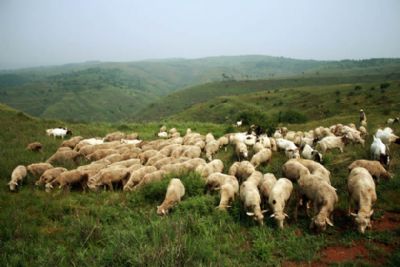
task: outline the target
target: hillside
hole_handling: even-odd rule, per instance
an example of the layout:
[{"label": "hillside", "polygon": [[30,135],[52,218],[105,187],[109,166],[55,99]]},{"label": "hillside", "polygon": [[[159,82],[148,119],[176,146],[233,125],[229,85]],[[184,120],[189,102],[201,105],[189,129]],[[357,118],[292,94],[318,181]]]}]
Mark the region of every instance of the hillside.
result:
[{"label": "hillside", "polygon": [[[251,81],[258,79],[279,79],[287,77],[317,77],[380,74],[387,75],[398,71],[400,64],[400,59],[375,59],[356,61],[322,61],[289,59],[280,57],[258,56],[239,56],[235,57],[218,57],[186,60],[182,59],[157,60],[134,62],[93,62],[16,70],[0,71],[0,103],[4,103],[32,115],[45,118],[54,118],[72,121],[107,121],[136,120],[146,113],[147,119],[156,119],[165,115],[151,108],[165,102],[170,102],[171,98],[163,99],[165,95],[182,89],[201,84],[215,82],[231,83],[235,80]],[[145,108],[150,105],[150,109]]]},{"label": "hillside", "polygon": [[[255,108],[258,107],[264,110],[267,106],[271,108],[275,103],[275,105],[285,101],[285,94],[273,94],[281,89],[289,89],[308,87],[315,87],[318,92],[318,86],[323,87],[328,85],[341,87],[346,84],[369,83],[374,84],[379,87],[379,83],[385,82],[387,80],[396,80],[400,79],[400,72],[386,74],[380,74],[356,76],[337,76],[333,77],[327,76],[279,79],[267,80],[245,81],[228,81],[205,84],[193,87],[170,94],[159,101],[151,104],[143,110],[141,117],[144,121],[149,121],[163,119],[171,116],[178,119],[197,120],[206,121],[208,116],[211,116],[210,120],[216,122],[231,122],[236,119],[236,115],[246,106]],[[244,95],[253,93],[257,92],[261,95],[257,101],[247,101]],[[236,103],[231,105],[227,103],[228,99],[237,99]],[[218,113],[218,117],[211,115]],[[230,108],[229,112],[225,109]],[[260,100],[264,97],[264,101]],[[222,105],[218,105],[221,101]],[[268,104],[264,107],[263,104]],[[232,98],[231,96],[237,96]]]},{"label": "hillside", "polygon": [[[168,216],[161,217],[156,214],[156,207],[163,199],[170,176],[134,192],[125,193],[117,189],[113,191],[85,192],[74,190],[70,192],[56,191],[50,194],[34,186],[35,177],[29,176],[18,193],[10,193],[5,185],[0,187],[0,266],[36,266],[41,265],[64,266],[142,266],[146,265],[163,266],[250,266],[328,265],[332,264],[355,265],[383,265],[398,266],[400,261],[400,203],[397,198],[400,191],[400,149],[395,144],[391,146],[392,160],[390,171],[395,174],[394,179],[377,184],[378,200],[374,207],[373,228],[363,235],[357,233],[350,217],[346,216],[347,206],[346,178],[348,174],[347,167],[354,159],[368,158],[371,134],[365,147],[354,145],[347,145],[343,154],[333,151],[324,155],[324,165],[331,173],[332,185],[338,189],[339,201],[333,214],[335,227],[329,227],[325,233],[317,234],[309,229],[309,219],[305,214],[300,216],[297,222],[292,217],[295,205],[294,196],[287,204],[288,218],[282,231],[278,230],[274,221],[265,216],[265,225],[260,226],[246,215],[238,197],[227,212],[218,211],[215,207],[219,202],[219,193],[205,194],[204,181],[195,173],[179,177],[186,186],[186,194],[182,202],[175,207]],[[152,140],[161,122],[141,124],[105,123],[81,124],[35,118],[0,104],[0,125],[3,129],[0,133],[1,158],[0,165],[0,183],[6,185],[13,168],[17,165],[43,161],[55,152],[62,141],[45,136],[44,129],[66,124],[76,135],[87,137],[102,136],[111,131],[138,132],[143,139]],[[358,116],[357,108],[351,97],[356,97],[358,102],[367,98],[391,100],[390,106],[379,104],[380,109],[371,101],[362,102],[368,117],[368,129],[370,133],[399,111],[398,99],[399,81],[389,81],[390,85],[381,91],[379,83],[375,83],[372,91],[369,83],[360,84],[361,89],[354,84],[339,86],[310,86],[270,93],[268,97],[282,99],[283,93],[288,101],[283,101],[279,108],[287,112],[302,94],[315,99],[324,91],[329,98],[320,96],[320,105],[331,107],[331,99],[337,99],[337,90],[344,105],[334,111],[328,119],[324,120],[307,111],[308,122],[289,125],[289,129],[308,130],[318,125],[328,126],[333,123],[357,122]],[[165,122],[168,127],[176,127],[182,134],[188,126],[203,134],[211,132],[217,137],[233,129],[226,124],[179,122],[169,120]],[[262,173],[271,172],[278,177],[282,177],[281,166],[286,160],[283,152],[275,152],[271,164],[258,168]],[[229,146],[226,151],[222,148],[216,156],[224,162],[226,171],[235,160],[233,147]],[[34,153],[25,150],[26,143],[37,141],[44,143],[44,152]],[[255,101],[266,92],[244,95],[246,99]],[[226,103],[234,102],[233,107],[239,103],[239,96],[231,96]],[[394,125],[395,133],[400,134],[400,125]],[[356,94],[348,97],[349,92]],[[366,92],[372,96],[365,97]],[[77,167],[68,165],[69,169]]]}]

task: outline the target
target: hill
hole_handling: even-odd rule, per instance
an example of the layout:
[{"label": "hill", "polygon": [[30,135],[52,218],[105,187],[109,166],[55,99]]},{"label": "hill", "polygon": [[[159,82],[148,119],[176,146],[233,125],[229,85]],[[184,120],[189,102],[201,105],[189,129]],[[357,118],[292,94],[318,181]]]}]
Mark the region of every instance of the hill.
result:
[{"label": "hill", "polygon": [[[5,185],[0,187],[0,266],[46,265],[61,266],[73,265],[100,266],[152,265],[183,266],[213,265],[249,266],[317,264],[321,265],[338,264],[371,265],[380,264],[397,266],[400,260],[399,210],[400,168],[399,146],[391,146],[392,160],[390,171],[395,174],[394,179],[377,184],[378,200],[374,207],[373,228],[363,235],[357,233],[350,217],[346,216],[347,204],[346,178],[348,174],[347,167],[354,159],[368,158],[371,139],[370,134],[366,146],[348,145],[342,154],[336,151],[325,153],[324,165],[331,171],[332,185],[337,188],[339,199],[334,215],[335,227],[329,227],[325,233],[316,234],[309,230],[309,219],[305,214],[295,221],[292,216],[295,205],[294,197],[287,204],[288,219],[284,229],[279,232],[274,221],[265,217],[265,226],[259,226],[246,215],[238,197],[227,212],[221,212],[215,209],[219,201],[219,193],[204,194],[205,183],[196,173],[180,176],[186,188],[186,195],[167,217],[156,216],[156,206],[163,200],[169,176],[136,192],[126,193],[119,191],[82,192],[78,191],[45,193],[43,189],[34,187],[35,177],[29,176],[18,193],[10,193]],[[85,137],[102,136],[111,131],[138,132],[143,139],[152,140],[160,122],[142,124],[120,123],[67,123],[56,120],[45,120],[32,117],[0,104],[0,144],[1,148],[0,183],[6,185],[13,168],[17,165],[43,161],[56,151],[62,140],[46,137],[44,129],[66,124],[74,133]],[[328,126],[333,123],[344,122],[356,122],[358,115],[352,104],[341,106],[340,113],[334,113],[325,121],[311,115],[306,122],[289,125],[289,129],[308,130],[318,125]],[[386,97],[391,100],[398,91],[399,82],[391,82],[382,91],[376,83],[374,91],[364,83],[355,89],[355,84],[339,87],[341,101],[345,101],[348,93],[353,92],[364,101],[364,93],[370,93],[372,98]],[[169,120],[165,122],[168,127],[177,127],[182,134],[188,126],[203,134],[211,131],[217,138],[232,129],[226,124],[179,122]],[[377,108],[372,100],[362,104],[368,115],[368,129],[371,134],[379,125],[383,126],[387,117],[398,110],[398,105],[392,105],[396,110],[382,113],[388,106]],[[317,93],[327,90],[326,96],[337,99],[336,88],[322,85],[319,91],[309,86],[292,90],[280,90],[270,94],[288,94],[286,98],[296,99],[296,95],[306,94],[310,97],[318,97]],[[286,160],[284,153],[275,152],[271,164],[259,168],[263,173],[272,172],[278,177],[282,177],[281,166]],[[222,149],[215,157],[224,161],[225,171],[235,160],[232,146],[228,146],[227,150]],[[41,154],[25,151],[26,143],[37,141],[44,143],[44,150]],[[282,101],[281,110],[288,111],[295,102]],[[330,99],[322,98],[319,105],[329,106]],[[362,251],[355,257],[350,251]],[[397,135],[400,130],[399,125],[394,125]],[[247,100],[258,95],[249,93]],[[232,96],[232,101],[240,98]],[[77,167],[68,165],[69,169]]]},{"label": "hill", "polygon": [[[161,100],[148,106],[142,111],[141,119],[148,121],[157,120],[169,117],[185,120],[198,120],[205,121],[207,117],[211,116],[210,120],[216,122],[231,122],[236,119],[236,115],[242,110],[244,106],[264,109],[273,107],[276,111],[275,105],[286,99],[286,94],[290,94],[289,89],[309,87],[314,87],[317,91],[325,86],[341,87],[346,84],[369,83],[379,89],[380,84],[388,80],[396,80],[400,79],[400,71],[388,74],[380,74],[356,76],[314,77],[294,78],[264,80],[246,81],[228,81],[205,84],[193,87],[173,93],[165,97]],[[257,92],[260,97],[255,101],[246,98],[246,95]],[[274,94],[282,89],[287,89],[284,94]],[[235,99],[231,104],[226,102]],[[212,114],[218,114],[218,118]],[[228,106],[231,109],[227,111]]]},{"label": "hill", "polygon": [[134,62],[93,62],[16,70],[0,71],[0,102],[21,110],[31,115],[46,118],[53,118],[74,121],[109,121],[136,120],[142,117],[143,112],[149,113],[149,119],[158,118],[161,114],[150,109],[144,109],[152,103],[154,107],[160,104],[156,101],[169,102],[170,98],[164,100],[164,96],[176,91],[196,85],[221,81],[229,83],[235,80],[279,79],[291,76],[308,77],[379,74],[388,74],[395,73],[400,67],[400,59],[375,59],[355,61],[348,60],[340,61],[322,61],[289,59],[280,57],[258,56],[239,56],[235,57],[218,57],[186,60],[182,59],[157,60]]}]

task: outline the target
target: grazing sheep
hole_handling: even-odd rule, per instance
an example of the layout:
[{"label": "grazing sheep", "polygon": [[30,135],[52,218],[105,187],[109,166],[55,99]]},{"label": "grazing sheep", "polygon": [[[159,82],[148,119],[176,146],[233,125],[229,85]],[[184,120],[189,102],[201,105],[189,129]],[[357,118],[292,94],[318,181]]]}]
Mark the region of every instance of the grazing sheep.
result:
[{"label": "grazing sheep", "polygon": [[256,168],[260,165],[264,163],[270,163],[272,156],[272,152],[270,149],[266,148],[263,149],[255,154],[250,161],[254,166]]},{"label": "grazing sheep", "polygon": [[58,151],[51,156],[46,162],[51,164],[58,163],[72,162],[77,163],[78,160],[81,155],[80,153],[73,150],[65,150],[61,151]]},{"label": "grazing sheep", "polygon": [[238,127],[242,126],[243,122],[243,120],[240,120],[236,122],[236,126]]},{"label": "grazing sheep", "polygon": [[207,133],[205,137],[205,140],[206,144],[212,141],[215,141],[216,140],[212,133]]},{"label": "grazing sheep", "polygon": [[63,140],[65,136],[68,135],[72,134],[73,133],[69,130],[65,128],[54,128],[52,129],[47,129],[46,132],[48,136],[53,136],[54,138],[59,137],[61,137]]},{"label": "grazing sheep", "polygon": [[327,150],[331,150],[335,148],[338,148],[343,154],[343,151],[345,144],[347,141],[345,136],[341,137],[331,136],[326,136],[321,140],[317,142],[317,143],[321,149],[321,151],[324,155],[325,154]]},{"label": "grazing sheep", "polygon": [[176,163],[176,161],[177,159],[170,157],[165,157],[163,158],[162,158],[155,162],[152,166],[153,166],[160,170],[163,166],[168,165],[166,164]]},{"label": "grazing sheep", "polygon": [[232,202],[239,191],[239,184],[236,178],[232,176],[231,175],[231,179],[227,179],[224,183],[220,188],[220,202],[217,208],[220,210],[225,210],[231,206],[228,205]]},{"label": "grazing sheep", "polygon": [[45,171],[35,183],[35,185],[39,186],[42,185],[46,185],[44,184],[49,183],[52,181],[59,175],[63,172],[67,171],[67,169],[62,167],[58,167],[50,169],[49,169]]},{"label": "grazing sheep", "polygon": [[299,180],[301,176],[310,174],[310,171],[302,164],[297,160],[295,159],[290,159],[292,160],[288,160],[282,167],[282,175],[289,179],[293,182],[295,182]]},{"label": "grazing sheep", "polygon": [[105,136],[103,140],[104,140],[104,142],[120,141],[122,139],[126,137],[126,134],[118,131],[116,132],[110,133]]},{"label": "grazing sheep", "polygon": [[255,184],[251,181],[244,181],[240,187],[240,197],[245,206],[246,212],[247,215],[253,217],[253,219],[257,221],[260,225],[263,225],[263,221],[264,215],[262,214],[266,212],[267,211],[262,211],[261,208],[261,199],[259,191],[256,184]]},{"label": "grazing sheep", "polygon": [[220,147],[227,146],[229,144],[229,140],[227,136],[223,136],[221,137],[217,140],[219,144]]},{"label": "grazing sheep", "polygon": [[99,160],[113,154],[115,154],[119,152],[115,149],[107,148],[105,149],[98,149],[86,156],[87,159],[91,161],[94,161]]},{"label": "grazing sheep", "polygon": [[102,159],[107,160],[111,163],[119,162],[123,160],[125,160],[124,156],[121,155],[117,153],[116,153],[109,155]]},{"label": "grazing sheep", "polygon": [[313,160],[320,163],[322,162],[322,154],[318,152],[319,151],[313,149],[310,145],[306,144],[303,148],[302,153],[301,151],[301,156],[305,159]]},{"label": "grazing sheep", "polygon": [[104,185],[107,185],[112,192],[113,188],[113,183],[123,183],[122,181],[126,180],[130,177],[131,173],[131,169],[118,166],[113,166],[115,167],[109,167],[105,169],[99,171],[99,173],[94,176],[92,181],[94,181],[94,183],[92,182],[88,182],[88,187],[93,190],[98,190],[96,189]]},{"label": "grazing sheep", "polygon": [[88,174],[82,172],[78,170],[69,170],[71,171],[66,171],[59,174],[54,180],[50,182],[45,185],[46,191],[47,192],[51,192],[51,191],[55,186],[59,185],[59,189],[70,186],[75,184],[79,184],[82,188],[84,191],[87,186],[88,178]]},{"label": "grazing sheep", "polygon": [[129,159],[127,160],[126,160],[115,162],[109,165],[110,167],[112,166],[116,166],[127,167],[127,168],[133,165],[138,164],[140,163],[140,159]]},{"label": "grazing sheep", "polygon": [[166,156],[160,153],[157,154],[153,156],[148,159],[145,165],[148,166],[152,166],[158,161],[166,157]]},{"label": "grazing sheep", "polygon": [[133,190],[135,190],[147,184],[153,183],[154,182],[159,181],[163,179],[166,173],[166,172],[162,170],[159,170],[152,172],[145,175],[141,181],[134,187],[133,186]]},{"label": "grazing sheep", "polygon": [[364,137],[368,136],[368,132],[366,128],[364,126],[360,126],[359,129],[360,134],[361,138],[366,138]]},{"label": "grazing sheep", "polygon": [[277,180],[274,174],[270,173],[267,173],[266,175],[265,173],[260,183],[259,188],[262,199],[268,202],[269,196],[272,189]]},{"label": "grazing sheep", "polygon": [[328,170],[322,165],[321,164],[311,160],[303,159],[297,159],[297,161],[307,168],[310,172],[311,174],[320,176],[329,184],[331,184],[330,179],[330,171]]},{"label": "grazing sheep", "polygon": [[245,179],[251,175],[255,170],[255,167],[248,161],[240,161],[242,162],[237,162],[233,163],[229,169],[228,174],[236,177],[241,181]]},{"label": "grazing sheep", "polygon": [[18,165],[12,172],[10,181],[8,183],[10,190],[11,191],[15,191],[17,187],[17,186],[21,185],[18,183],[22,183],[23,179],[27,176],[27,170],[25,166],[23,165]]},{"label": "grazing sheep", "polygon": [[260,142],[256,142],[256,143],[253,147],[253,149],[254,153],[258,153],[260,151],[265,148],[263,144]]},{"label": "grazing sheep", "polygon": [[385,165],[388,166],[390,162],[390,160],[386,145],[380,139],[373,136],[373,141],[370,148],[371,158],[371,159],[381,161],[379,162]]},{"label": "grazing sheep", "polygon": [[163,138],[168,138],[168,133],[164,131],[163,132],[159,132],[157,135],[158,137]]},{"label": "grazing sheep", "polygon": [[68,140],[63,141],[61,145],[61,147],[71,147],[69,148],[74,149],[79,142],[83,140],[83,137],[81,136],[75,136],[73,137]]},{"label": "grazing sheep", "polygon": [[180,202],[182,197],[185,195],[185,188],[180,179],[176,178],[173,178],[169,183],[167,189],[166,195],[164,200],[160,206],[157,206],[157,214],[160,215],[166,215],[172,207]]},{"label": "grazing sheep", "polygon": [[157,171],[157,170],[155,167],[151,166],[145,166],[132,172],[129,178],[127,183],[125,185],[124,184],[123,191],[132,191],[132,190],[136,184],[140,183],[143,178],[146,174],[151,173]]},{"label": "grazing sheep", "polygon": [[246,180],[247,181],[249,181],[255,184],[257,187],[260,186],[261,183],[263,179],[263,175],[262,173],[258,171],[254,171]]},{"label": "grazing sheep", "polygon": [[212,161],[213,159],[213,155],[217,153],[220,147],[220,143],[219,142],[215,140],[210,140],[212,141],[207,142],[205,147],[206,157],[208,161]]},{"label": "grazing sheep", "polygon": [[217,172],[222,172],[224,168],[224,165],[222,161],[218,159],[216,159],[206,164],[200,164],[200,165],[196,167],[195,171],[199,173],[201,177],[205,179],[211,174]]},{"label": "grazing sheep", "polygon": [[269,204],[273,212],[270,218],[275,218],[279,228],[283,229],[283,224],[285,217],[289,217],[284,211],[285,206],[292,192],[293,188],[292,182],[285,178],[280,178],[275,182],[269,195]]},{"label": "grazing sheep", "polygon": [[41,143],[37,142],[33,142],[33,143],[28,144],[26,148],[28,150],[36,152],[40,152],[43,147],[43,145]]},{"label": "grazing sheep", "polygon": [[234,176],[221,173],[213,173],[209,175],[206,180],[206,185],[209,191],[210,190],[220,190],[221,186],[226,183],[230,183],[235,184],[235,180],[237,183],[237,180]]},{"label": "grazing sheep", "polygon": [[120,142],[121,140],[121,144],[126,144],[137,145],[141,143],[142,141],[143,140],[131,139],[121,139]]},{"label": "grazing sheep", "polygon": [[365,160],[356,160],[348,166],[349,171],[356,167],[362,167],[368,170],[371,175],[376,178],[379,183],[380,176],[387,180],[392,178],[392,174],[385,170],[385,168],[381,165],[379,161]]},{"label": "grazing sheep", "polygon": [[53,166],[49,163],[35,163],[27,166],[27,169],[29,173],[33,176],[38,178],[39,177],[47,170],[53,168]]},{"label": "grazing sheep", "polygon": [[103,139],[93,138],[89,138],[91,139],[84,139],[80,141],[79,142],[74,148],[74,150],[79,151],[80,151],[81,148],[88,145],[93,145],[91,146],[97,145],[104,144],[104,143]]},{"label": "grazing sheep", "polygon": [[332,220],[331,216],[335,205],[338,201],[338,197],[336,193],[336,189],[329,184],[320,177],[316,175],[302,175],[298,181],[300,189],[300,195],[305,197],[312,202],[315,216],[312,219],[310,226],[310,228],[316,227],[317,231],[322,231],[326,230],[326,224],[333,226]]},{"label": "grazing sheep", "polygon": [[275,138],[269,138],[271,145],[271,150],[274,152],[276,152],[278,149]]},{"label": "grazing sheep", "polygon": [[151,150],[147,150],[143,152],[140,155],[139,153],[139,158],[142,164],[146,164],[146,162],[147,162],[149,158],[154,157],[154,156],[159,154],[160,152],[156,150],[152,149]]},{"label": "grazing sheep", "polygon": [[248,156],[248,152],[246,144],[245,144],[242,142],[237,142],[235,148],[236,155],[239,161],[242,159],[240,158],[247,158]]},{"label": "grazing sheep", "polygon": [[[363,234],[367,228],[372,228],[370,218],[373,213],[372,205],[373,206],[377,199],[375,188],[375,184],[372,177],[366,168],[357,167],[352,169],[349,175],[348,180],[349,202],[349,214],[355,217],[355,221],[358,226],[358,231]],[[356,214],[351,212],[351,202],[355,203],[356,209],[359,212]]]}]

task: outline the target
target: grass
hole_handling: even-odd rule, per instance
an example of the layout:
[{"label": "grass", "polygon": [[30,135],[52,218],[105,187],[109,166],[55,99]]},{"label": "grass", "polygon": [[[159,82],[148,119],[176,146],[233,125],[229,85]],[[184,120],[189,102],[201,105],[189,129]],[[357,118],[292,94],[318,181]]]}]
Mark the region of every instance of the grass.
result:
[{"label": "grass", "polygon": [[[12,170],[16,165],[42,161],[49,157],[60,144],[61,140],[47,137],[44,132],[46,128],[65,125],[72,129],[74,134],[86,137],[101,136],[113,131],[136,132],[145,140],[153,139],[161,124],[176,128],[183,133],[187,127],[205,134],[211,131],[217,138],[225,133],[230,125],[198,122],[180,122],[176,120],[168,120],[145,124],[133,123],[67,123],[55,120],[44,120],[35,118],[1,105],[0,110],[0,124],[3,129],[0,133],[0,185],[0,237],[0,266],[124,266],[128,265],[177,266],[254,266],[281,265],[286,262],[309,263],[320,260],[320,251],[329,246],[337,245],[351,246],[354,241],[364,242],[373,259],[378,257],[387,259],[386,264],[396,266],[399,261],[399,231],[368,232],[365,236],[358,234],[350,218],[344,215],[347,207],[346,178],[348,174],[347,167],[353,160],[368,157],[368,146],[352,145],[347,146],[344,153],[330,152],[325,156],[325,166],[332,172],[332,183],[338,190],[339,199],[334,218],[335,227],[328,229],[325,233],[315,234],[308,229],[309,219],[301,213],[297,224],[293,220],[294,199],[289,200],[287,213],[290,217],[283,232],[278,230],[274,221],[266,216],[265,225],[260,227],[244,213],[241,202],[236,199],[227,213],[216,210],[219,200],[218,194],[204,194],[204,182],[194,173],[181,177],[186,189],[186,194],[181,203],[166,217],[156,216],[156,206],[162,202],[170,176],[159,182],[148,185],[133,193],[103,191],[95,193],[78,191],[45,193],[42,189],[34,187],[34,177],[29,177],[18,193],[10,193],[6,185]],[[377,186],[378,196],[374,216],[377,220],[385,211],[400,212],[398,197],[400,186],[400,164],[399,147],[391,146],[393,158],[390,170],[396,177],[390,181],[384,181]],[[326,126],[338,122],[354,122],[358,120],[357,107],[345,105],[342,110],[324,120],[306,112],[308,119],[306,123],[289,125],[289,129],[310,129],[320,124]],[[353,85],[322,86],[298,88],[291,95],[283,89],[276,93],[276,97],[286,95],[288,100],[281,106],[282,110],[291,108],[297,100],[297,93],[325,94],[330,95],[339,90],[342,96],[353,90]],[[393,102],[389,114],[382,115],[382,110],[371,102],[364,102],[363,107],[367,112],[370,133],[383,124],[385,120],[399,111],[398,105]],[[258,167],[263,172],[273,172],[277,177],[281,177],[281,166],[287,160],[282,153],[275,153],[270,165]],[[226,151],[222,150],[216,156],[224,161],[226,170],[235,160],[233,148],[229,146]],[[38,141],[44,144],[44,150],[41,154],[25,151],[26,143]],[[390,81],[391,85],[385,92],[391,100],[397,96],[398,82]],[[376,243],[392,246],[395,250],[390,255],[381,249]],[[356,83],[362,87],[361,92],[373,84],[378,89],[380,83]],[[377,99],[382,93],[376,88],[372,93],[372,99]],[[328,98],[326,106],[333,108],[334,104]],[[400,126],[394,125],[395,132],[399,134]],[[372,137],[368,136],[366,144],[370,144]],[[361,264],[369,264],[363,260],[356,260]]]}]

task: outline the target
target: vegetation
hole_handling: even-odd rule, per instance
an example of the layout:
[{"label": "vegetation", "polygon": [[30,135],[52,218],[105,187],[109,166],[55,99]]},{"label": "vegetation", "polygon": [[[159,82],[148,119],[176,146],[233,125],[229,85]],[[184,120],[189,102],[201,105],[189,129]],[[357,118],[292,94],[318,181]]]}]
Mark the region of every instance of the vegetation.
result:
[{"label": "vegetation", "polygon": [[[136,121],[143,119],[156,121],[181,111],[193,105],[217,96],[248,93],[267,89],[282,88],[310,85],[343,83],[374,81],[376,75],[388,79],[397,79],[400,63],[400,59],[375,59],[355,61],[324,61],[298,60],[278,57],[258,56],[240,56],[238,57],[218,57],[188,60],[178,59],[121,63],[113,63],[89,62],[78,64],[17,70],[0,71],[0,102],[25,112],[33,116],[71,121]],[[165,99],[161,97],[173,92],[204,83],[208,84],[187,90],[179,94],[173,94]],[[268,81],[252,82],[260,79],[272,79]],[[385,89],[385,85],[379,88]]]},{"label": "vegetation", "polygon": [[[288,204],[290,217],[286,228],[282,231],[278,230],[273,220],[265,218],[266,226],[259,226],[244,213],[241,202],[237,199],[227,213],[214,209],[219,200],[218,194],[204,194],[204,182],[194,173],[181,177],[186,187],[187,193],[182,202],[166,217],[156,216],[156,206],[162,201],[169,178],[147,186],[137,192],[129,193],[104,191],[96,193],[79,191],[46,193],[42,189],[34,188],[34,177],[29,177],[18,193],[10,193],[6,186],[0,186],[0,266],[72,266],[105,266],[147,265],[188,266],[209,265],[228,266],[251,266],[283,265],[291,263],[306,264],[320,261],[324,264],[323,251],[328,246],[351,246],[362,243],[368,253],[368,257],[359,257],[347,263],[355,265],[374,264],[378,258],[382,264],[399,265],[400,230],[385,229],[370,231],[364,236],[357,233],[351,219],[344,215],[347,207],[346,187],[347,167],[354,159],[367,158],[369,146],[351,145],[343,153],[329,152],[325,157],[324,164],[332,172],[332,184],[337,188],[340,200],[334,215],[335,226],[322,234],[316,234],[308,229],[309,220],[303,213],[296,224],[292,218],[294,203],[293,198]],[[305,86],[275,91],[262,91],[252,94],[217,98],[206,104],[200,104],[171,118],[184,120],[185,116],[196,119],[194,109],[198,112],[205,112],[203,108],[215,105],[206,115],[214,121],[217,116],[247,117],[250,123],[270,120],[272,125],[281,111],[285,121],[294,120],[288,127],[295,130],[308,130],[320,125],[328,126],[334,123],[357,122],[360,104],[367,112],[370,134],[379,126],[383,126],[388,116],[394,116],[400,112],[398,102],[399,82],[394,80],[382,80],[375,82],[356,82],[363,88],[380,87],[381,82],[389,82],[391,86],[382,93],[378,90],[358,90],[352,97],[345,95],[354,89],[355,84]],[[44,135],[45,128],[65,125],[72,129],[75,135],[82,135],[86,137],[102,136],[111,131],[138,132],[143,139],[152,139],[162,123],[166,123],[168,127],[176,127],[182,132],[189,127],[204,134],[211,131],[217,137],[231,130],[243,130],[247,128],[234,129],[228,124],[219,124],[170,120],[147,124],[117,123],[67,123],[56,120],[44,120],[35,118],[1,105],[0,110],[0,124],[3,129],[0,133],[0,183],[6,185],[13,168],[17,165],[42,161],[49,157],[62,142]],[[396,175],[391,181],[382,181],[378,186],[378,201],[375,208],[374,220],[379,221],[387,216],[387,212],[400,213],[400,204],[398,197],[400,186],[400,148],[392,145],[391,150],[393,157],[390,171]],[[275,153],[271,165],[259,167],[262,172],[273,172],[277,177],[281,177],[281,167],[286,159],[282,153]],[[227,151],[221,150],[216,156],[224,161],[226,168],[235,160],[232,147],[228,147]],[[44,150],[41,154],[25,151],[25,145],[33,141],[44,143]],[[225,105],[241,110],[242,114],[221,113],[214,116],[214,110],[219,110]],[[261,116],[254,112],[255,108],[266,111]],[[252,108],[247,108],[241,103],[251,102]],[[400,126],[394,125],[395,132],[399,134]],[[334,101],[338,96],[342,100],[339,105]],[[366,141],[368,145],[371,141],[371,134]],[[370,98],[365,97],[365,93],[372,94]],[[315,108],[317,101],[321,107]],[[328,115],[321,111],[331,111]],[[283,103],[273,107],[279,101]]]}]

